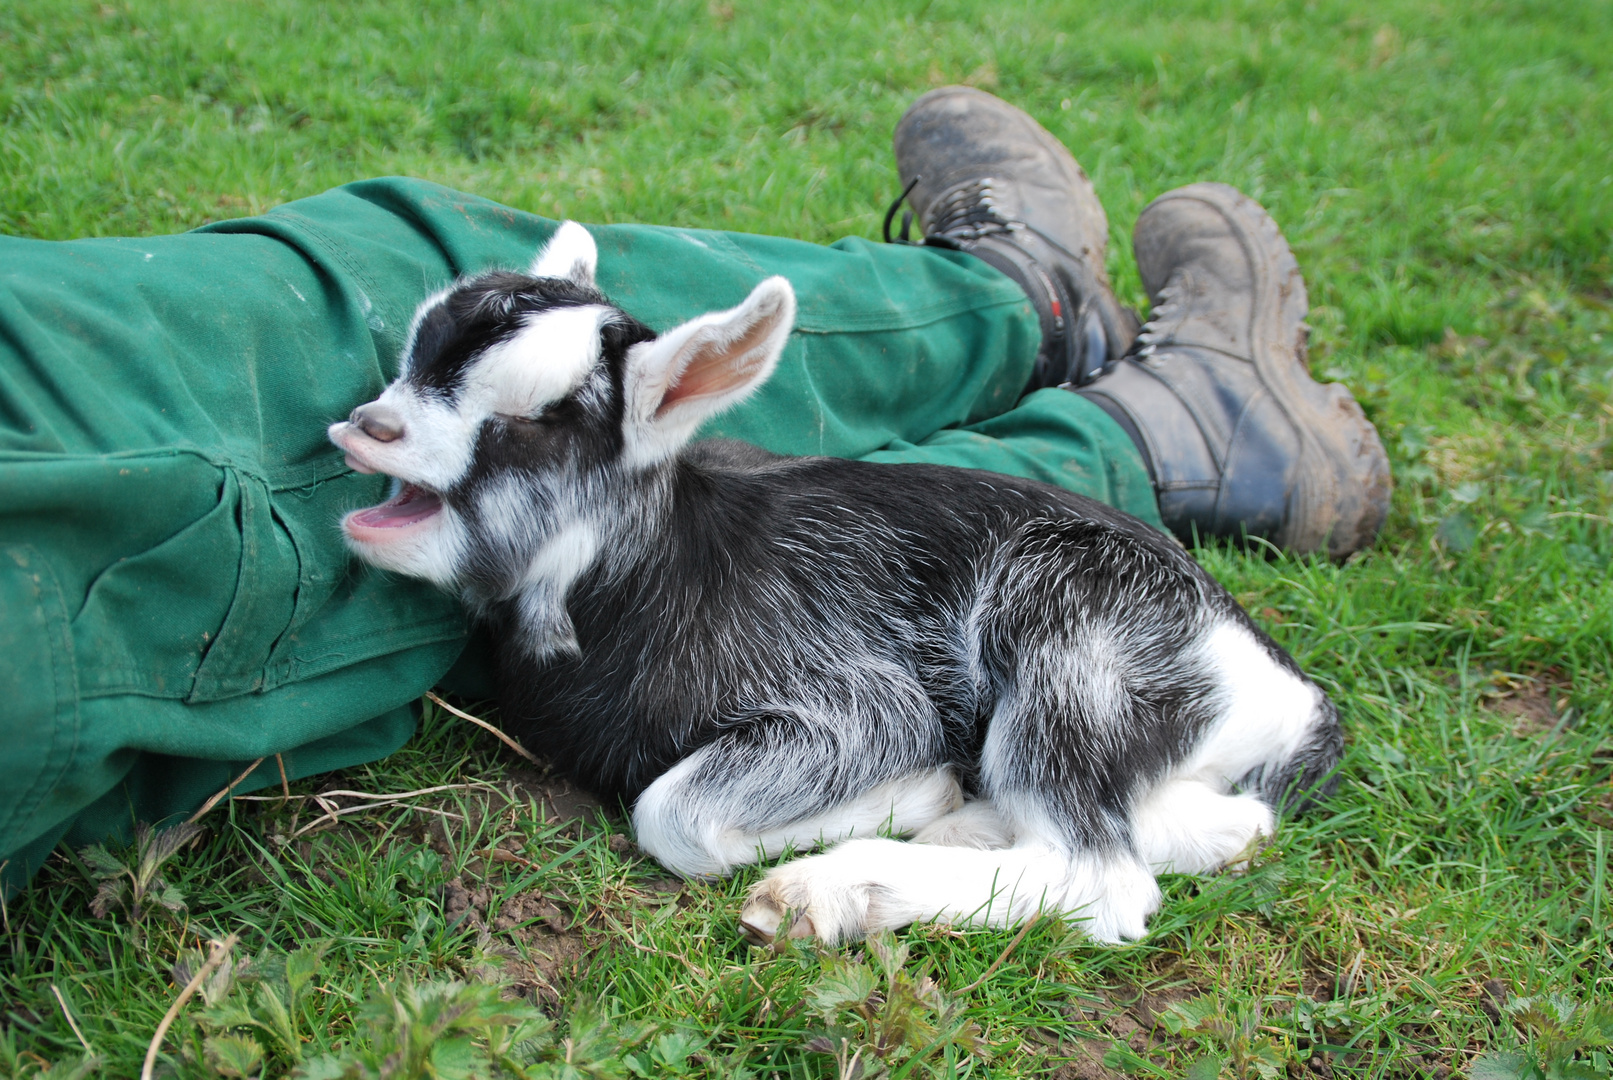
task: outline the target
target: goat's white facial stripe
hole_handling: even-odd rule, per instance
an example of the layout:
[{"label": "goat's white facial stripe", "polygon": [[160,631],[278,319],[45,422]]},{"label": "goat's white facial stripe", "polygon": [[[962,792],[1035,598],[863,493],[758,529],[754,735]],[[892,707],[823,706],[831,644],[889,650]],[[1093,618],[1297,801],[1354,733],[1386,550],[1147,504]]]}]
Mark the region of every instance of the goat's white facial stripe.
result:
[{"label": "goat's white facial stripe", "polygon": [[404,437],[387,443],[363,440],[360,458],[371,468],[444,492],[451,490],[469,470],[481,424],[495,414],[533,416],[581,388],[594,372],[600,353],[599,327],[611,310],[598,304],[550,310],[527,320],[515,336],[484,351],[470,363],[462,391],[451,400],[433,393],[423,393],[405,376],[386,388],[376,402],[391,409],[403,422]]},{"label": "goat's white facial stripe", "polygon": [[451,285],[438,290],[418,306],[407,328],[404,345],[401,353],[405,374],[415,359],[414,354],[420,328],[426,317],[453,292],[455,286]]},{"label": "goat's white facial stripe", "polygon": [[472,364],[458,405],[462,413],[483,416],[494,413],[529,417],[576,391],[598,362],[600,349],[599,328],[611,311],[600,305],[558,308],[528,319],[515,337],[486,349]]}]

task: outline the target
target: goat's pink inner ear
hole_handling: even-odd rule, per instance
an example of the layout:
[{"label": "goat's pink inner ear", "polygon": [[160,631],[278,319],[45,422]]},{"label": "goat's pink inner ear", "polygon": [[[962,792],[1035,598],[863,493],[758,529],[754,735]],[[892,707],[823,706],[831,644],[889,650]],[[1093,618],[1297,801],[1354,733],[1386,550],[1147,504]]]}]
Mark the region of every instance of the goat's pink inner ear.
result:
[{"label": "goat's pink inner ear", "polygon": [[683,402],[709,396],[721,395],[739,388],[749,381],[767,358],[764,346],[773,327],[768,319],[758,319],[744,330],[738,338],[731,341],[714,340],[701,333],[686,347],[693,354],[682,367],[656,409],[655,416],[660,417]]}]

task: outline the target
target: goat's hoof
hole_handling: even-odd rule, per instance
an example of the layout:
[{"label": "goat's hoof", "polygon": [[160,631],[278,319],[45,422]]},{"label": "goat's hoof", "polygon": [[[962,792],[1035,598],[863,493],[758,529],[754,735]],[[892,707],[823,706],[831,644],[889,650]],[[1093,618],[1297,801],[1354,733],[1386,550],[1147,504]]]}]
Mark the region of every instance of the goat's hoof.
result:
[{"label": "goat's hoof", "polygon": [[[750,898],[742,909],[739,922],[741,933],[749,944],[764,947],[775,947],[781,940],[780,929],[786,925],[791,912],[766,895],[757,895]],[[811,917],[802,915],[787,923],[788,929],[783,935],[783,940],[788,940],[816,936]]]}]

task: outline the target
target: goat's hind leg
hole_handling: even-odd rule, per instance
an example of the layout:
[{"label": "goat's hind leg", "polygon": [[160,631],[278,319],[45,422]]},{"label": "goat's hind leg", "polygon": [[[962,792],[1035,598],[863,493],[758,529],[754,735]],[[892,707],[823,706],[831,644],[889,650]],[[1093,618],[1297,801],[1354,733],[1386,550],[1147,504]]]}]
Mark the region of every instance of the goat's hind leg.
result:
[{"label": "goat's hind leg", "polygon": [[1014,836],[1012,827],[999,813],[989,799],[975,799],[964,803],[961,807],[918,830],[911,841],[945,847],[959,847],[986,850],[1004,849],[1013,846]]},{"label": "goat's hind leg", "polygon": [[669,869],[686,877],[721,876],[737,867],[793,849],[807,849],[853,837],[916,832],[962,805],[960,788],[949,766],[931,763],[919,750],[887,746],[874,750],[849,747],[832,733],[795,724],[763,724],[735,731],[691,755],[652,783],[637,800],[632,817],[640,846]]},{"label": "goat's hind leg", "polygon": [[1139,851],[1155,870],[1205,874],[1243,859],[1258,838],[1275,833],[1277,806],[1293,811],[1327,791],[1342,748],[1342,733],[1333,703],[1268,641],[1263,642],[1243,624],[1229,619],[1210,628],[1203,637],[1199,655],[1205,677],[1218,687],[1211,698],[1217,709],[1191,753],[1149,791],[1140,795],[1133,811],[1133,831]]},{"label": "goat's hind leg", "polygon": [[1275,817],[1271,808],[1256,794],[1224,794],[1203,781],[1172,778],[1161,783],[1139,800],[1132,814],[1134,843],[1143,860],[1157,873],[1208,874],[1248,858],[1260,838],[1275,835]]},{"label": "goat's hind leg", "polygon": [[[741,922],[752,929],[778,928],[788,913],[794,917],[790,936],[814,935],[832,944],[926,918],[1003,927],[1040,911],[1055,912],[1081,922],[1092,937],[1109,943],[1141,937],[1161,895],[1152,874],[1133,847],[1120,792],[1110,792],[1086,762],[1051,760],[1048,723],[1090,727],[1096,718],[1095,705],[1039,692],[1033,670],[1021,672],[1020,692],[1000,705],[990,724],[982,758],[982,779],[987,797],[933,823],[910,844],[881,839],[854,839],[823,853],[778,866],[751,890]],[[1074,740],[1077,745],[1097,743],[1098,739]]]}]

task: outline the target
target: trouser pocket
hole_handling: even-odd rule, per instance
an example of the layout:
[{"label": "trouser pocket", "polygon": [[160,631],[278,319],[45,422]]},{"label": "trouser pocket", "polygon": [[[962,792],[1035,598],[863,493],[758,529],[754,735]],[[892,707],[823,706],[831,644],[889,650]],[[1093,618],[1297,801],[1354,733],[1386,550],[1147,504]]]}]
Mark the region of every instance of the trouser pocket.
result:
[{"label": "trouser pocket", "polygon": [[96,549],[138,532],[152,538],[131,552],[117,552],[88,580],[72,625],[82,693],[88,697],[130,693],[197,702],[214,701],[259,688],[269,649],[290,623],[298,582],[296,549],[274,522],[265,483],[241,471],[187,454],[84,463],[81,471],[101,478],[100,498],[83,500],[98,509],[104,531],[80,528],[67,537],[62,554],[77,571]]},{"label": "trouser pocket", "polygon": [[268,486],[261,480],[228,468],[220,503],[233,517],[238,558],[238,573],[229,610],[218,633],[199,666],[187,701],[194,703],[214,701],[262,689],[271,649],[290,626],[299,587],[299,557],[290,537],[273,515]]}]

